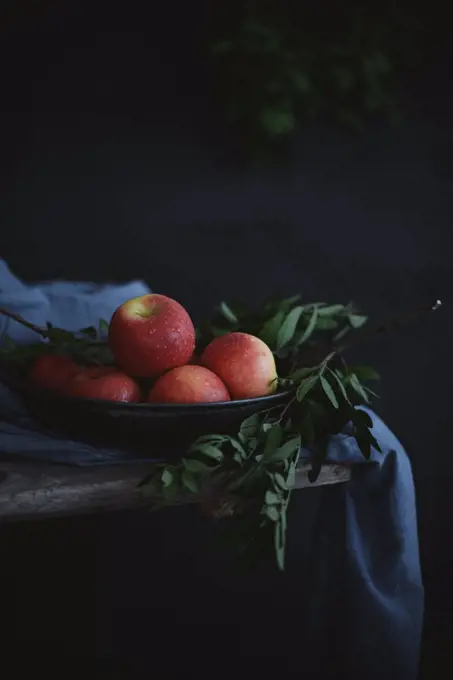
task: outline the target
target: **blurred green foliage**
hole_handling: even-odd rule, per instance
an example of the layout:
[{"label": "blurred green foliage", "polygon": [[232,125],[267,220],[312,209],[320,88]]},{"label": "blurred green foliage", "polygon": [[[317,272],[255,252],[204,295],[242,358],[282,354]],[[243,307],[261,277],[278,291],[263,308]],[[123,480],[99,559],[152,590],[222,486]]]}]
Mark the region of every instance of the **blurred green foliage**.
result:
[{"label": "blurred green foliage", "polygon": [[413,20],[393,5],[389,8],[382,4],[378,6],[354,2],[334,4],[321,1],[311,5],[294,0],[256,0],[241,5],[234,22],[219,22],[218,38],[211,44],[211,51],[216,61],[220,95],[229,121],[238,127],[254,147],[281,139],[287,139],[304,120],[317,118],[335,120],[351,126],[359,125],[371,116],[382,114],[395,119],[399,114],[398,80],[410,60],[417,28]]}]

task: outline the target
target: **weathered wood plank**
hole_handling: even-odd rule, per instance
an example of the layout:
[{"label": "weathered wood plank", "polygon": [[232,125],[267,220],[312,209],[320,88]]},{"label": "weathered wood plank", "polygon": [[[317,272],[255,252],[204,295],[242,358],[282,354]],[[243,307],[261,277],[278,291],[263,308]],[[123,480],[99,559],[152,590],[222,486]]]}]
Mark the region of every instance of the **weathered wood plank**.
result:
[{"label": "weathered wood plank", "polygon": [[[91,468],[84,468],[3,460],[0,464],[0,522],[48,518],[142,507],[147,501],[136,486],[150,470],[150,465],[111,466]],[[302,464],[297,469],[295,488],[300,489],[312,486],[328,485],[349,481],[351,472],[347,467],[336,465],[324,465],[315,484],[311,484],[308,479],[309,466]]]}]

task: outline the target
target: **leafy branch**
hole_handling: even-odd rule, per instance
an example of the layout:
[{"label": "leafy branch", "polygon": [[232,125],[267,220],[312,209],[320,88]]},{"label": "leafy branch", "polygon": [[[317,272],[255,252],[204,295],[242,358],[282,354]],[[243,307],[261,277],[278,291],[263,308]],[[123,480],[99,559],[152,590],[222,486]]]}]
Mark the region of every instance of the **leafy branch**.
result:
[{"label": "leafy branch", "polygon": [[0,307],[0,314],[36,333],[40,338],[39,342],[27,344],[17,344],[5,331],[0,340],[0,357],[20,367],[25,367],[34,359],[41,354],[52,352],[71,356],[82,364],[113,364],[113,358],[110,352],[106,338],[109,324],[103,319],[99,320],[98,327],[90,326],[82,329],[75,333],[56,327],[49,323],[42,327],[25,320],[22,316],[5,308]]}]

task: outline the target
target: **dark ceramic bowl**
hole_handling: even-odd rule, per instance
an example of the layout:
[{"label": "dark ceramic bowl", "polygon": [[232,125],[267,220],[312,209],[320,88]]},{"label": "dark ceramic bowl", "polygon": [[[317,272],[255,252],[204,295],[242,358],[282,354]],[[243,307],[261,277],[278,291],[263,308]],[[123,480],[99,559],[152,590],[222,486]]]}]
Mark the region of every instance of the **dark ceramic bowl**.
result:
[{"label": "dark ceramic bowl", "polygon": [[193,404],[157,404],[139,403],[125,404],[106,401],[75,398],[35,389],[19,376],[7,370],[3,370],[0,376],[23,400],[29,413],[45,427],[65,437],[108,448],[118,448],[151,457],[169,458],[183,454],[189,445],[199,436],[212,433],[235,434],[242,420],[256,413],[273,408],[282,407],[290,400],[293,392],[286,390],[264,397],[224,402]]}]

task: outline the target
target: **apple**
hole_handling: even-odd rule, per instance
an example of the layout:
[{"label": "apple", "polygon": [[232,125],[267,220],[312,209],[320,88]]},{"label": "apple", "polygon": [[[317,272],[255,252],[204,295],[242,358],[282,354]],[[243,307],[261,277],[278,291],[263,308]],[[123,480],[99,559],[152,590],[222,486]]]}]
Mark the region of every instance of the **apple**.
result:
[{"label": "apple", "polygon": [[225,385],[219,377],[205,367],[191,364],[175,368],[161,376],[154,385],[149,394],[148,401],[156,403],[202,403],[226,401],[230,401],[230,396]]},{"label": "apple", "polygon": [[135,402],[140,400],[140,389],[136,381],[124,373],[114,367],[102,366],[81,369],[66,385],[64,391],[65,395],[88,399],[99,399],[117,402]]},{"label": "apple", "polygon": [[109,327],[109,343],[116,362],[120,368],[128,374],[137,377],[154,377],[176,367],[184,365],[191,359],[195,346],[195,329],[187,311],[176,301],[161,294],[148,294],[130,300],[124,303],[114,312]]},{"label": "apple", "polygon": [[202,364],[218,375],[223,381],[227,387],[232,399],[240,399],[253,398],[267,395],[275,392],[277,375],[274,357],[271,350],[261,339],[249,334],[238,332],[232,332],[216,338],[208,345],[202,355]]},{"label": "apple", "polygon": [[76,375],[80,368],[70,357],[50,353],[48,354],[43,354],[36,359],[32,365],[29,375],[29,380],[36,388],[61,392],[67,383]]}]

